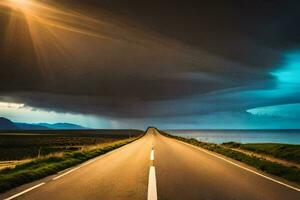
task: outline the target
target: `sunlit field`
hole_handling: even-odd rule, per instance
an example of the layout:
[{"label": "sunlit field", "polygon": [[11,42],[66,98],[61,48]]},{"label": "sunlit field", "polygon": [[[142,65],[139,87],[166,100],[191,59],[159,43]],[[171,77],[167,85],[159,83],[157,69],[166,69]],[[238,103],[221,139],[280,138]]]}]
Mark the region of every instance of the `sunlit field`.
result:
[{"label": "sunlit field", "polygon": [[45,156],[52,153],[63,152],[68,152],[72,151],[79,150],[87,146],[98,145],[103,143],[107,143],[136,136],[142,133],[141,131],[133,130],[115,130],[99,131],[95,130],[93,131],[74,130],[70,131],[38,131],[18,132],[6,133],[4,132],[0,133],[0,161],[7,161],[26,160],[39,157]]}]

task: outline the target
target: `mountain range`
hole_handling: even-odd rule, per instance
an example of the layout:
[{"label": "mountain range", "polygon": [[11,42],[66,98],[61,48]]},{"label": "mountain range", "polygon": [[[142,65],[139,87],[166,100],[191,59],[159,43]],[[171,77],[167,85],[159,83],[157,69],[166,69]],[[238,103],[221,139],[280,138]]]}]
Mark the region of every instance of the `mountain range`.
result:
[{"label": "mountain range", "polygon": [[87,128],[76,124],[68,123],[56,123],[52,124],[48,123],[28,123],[14,122],[6,118],[2,117],[0,117],[0,130],[48,130],[52,129],[63,130],[67,130],[74,129],[78,130],[85,129],[89,129]]}]

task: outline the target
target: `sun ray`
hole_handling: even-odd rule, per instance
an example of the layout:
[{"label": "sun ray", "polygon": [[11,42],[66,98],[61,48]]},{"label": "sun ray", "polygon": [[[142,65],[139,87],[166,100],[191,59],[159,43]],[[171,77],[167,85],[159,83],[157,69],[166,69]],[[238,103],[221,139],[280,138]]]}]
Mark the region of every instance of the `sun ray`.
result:
[{"label": "sun ray", "polygon": [[[14,54],[14,51],[21,45],[20,42],[25,44],[29,42],[32,43],[32,50],[35,54],[35,58],[42,74],[49,77],[51,68],[51,64],[55,65],[57,57],[63,58],[66,63],[65,67],[68,66],[67,61],[74,62],[71,54],[63,39],[64,35],[68,35],[67,37],[72,38],[77,34],[84,35],[88,37],[92,37],[99,40],[115,40],[111,36],[102,33],[101,26],[106,23],[65,8],[61,5],[54,4],[47,1],[23,0],[0,0],[0,9],[2,8],[9,9],[9,22],[7,26],[5,46],[6,44],[5,50],[7,54]],[[28,41],[21,41],[21,38],[27,38]],[[24,37],[24,32],[29,35]],[[25,50],[30,52],[30,49]]]}]

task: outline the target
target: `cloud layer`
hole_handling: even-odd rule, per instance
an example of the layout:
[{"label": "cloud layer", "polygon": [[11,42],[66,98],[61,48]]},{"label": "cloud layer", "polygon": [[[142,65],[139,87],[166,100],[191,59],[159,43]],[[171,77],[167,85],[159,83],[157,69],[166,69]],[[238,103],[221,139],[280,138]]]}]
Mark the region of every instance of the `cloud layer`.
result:
[{"label": "cloud layer", "polygon": [[[180,1],[165,2],[159,1],[137,1],[133,0],[129,3],[122,1],[89,1],[74,3],[63,1],[52,5],[57,11],[40,16],[43,20],[38,21],[34,20],[35,15],[40,15],[37,11],[28,19],[25,12],[16,14],[8,8],[0,8],[1,69],[0,78],[0,100],[21,103],[36,108],[61,112],[100,115],[115,119],[154,119],[196,116],[222,112],[244,112],[249,109],[259,107],[293,103],[299,103],[299,81],[283,87],[280,77],[285,75],[275,73],[285,68],[288,62],[299,62],[294,58],[289,60],[286,55],[297,50],[300,40],[300,28],[296,25],[300,18],[297,8],[300,4],[296,1],[226,1],[226,3],[210,1],[191,1],[187,4]],[[290,93],[286,93],[287,88],[291,89]]]}]

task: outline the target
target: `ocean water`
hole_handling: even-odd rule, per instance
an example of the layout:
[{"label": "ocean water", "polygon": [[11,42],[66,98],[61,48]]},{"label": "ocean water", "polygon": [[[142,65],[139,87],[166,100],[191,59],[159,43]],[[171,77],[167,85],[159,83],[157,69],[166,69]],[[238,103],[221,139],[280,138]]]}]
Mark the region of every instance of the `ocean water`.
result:
[{"label": "ocean water", "polygon": [[232,142],[249,143],[275,143],[296,144],[300,144],[300,130],[167,130],[166,132],[173,135],[180,136],[188,138],[194,138],[200,141],[207,142],[216,143],[221,144],[219,143],[229,142],[234,141]]}]

